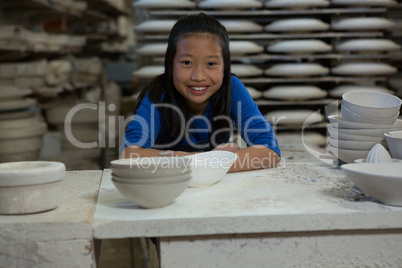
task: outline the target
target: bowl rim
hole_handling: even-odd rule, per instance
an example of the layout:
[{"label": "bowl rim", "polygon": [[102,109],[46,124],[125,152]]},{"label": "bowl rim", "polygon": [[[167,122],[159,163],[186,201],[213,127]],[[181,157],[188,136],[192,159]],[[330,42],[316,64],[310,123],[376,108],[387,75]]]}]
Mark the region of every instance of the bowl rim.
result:
[{"label": "bowl rim", "polygon": [[[386,166],[394,166],[401,167],[401,171],[402,169],[402,164],[398,162],[390,162],[386,163],[353,163],[345,164],[341,165],[341,169],[347,171],[369,176],[381,176],[382,178],[395,179],[400,179],[402,180],[400,173],[398,174],[392,175],[386,174],[382,174],[380,173],[384,170],[390,170],[386,168],[388,167]],[[374,166],[379,167],[373,170],[370,170],[366,169],[370,166]],[[356,168],[360,168],[361,167],[365,167],[361,170],[356,170]]]},{"label": "bowl rim", "polygon": [[[362,90],[360,91],[351,91],[347,92],[342,95],[342,101],[344,101],[350,104],[354,105],[358,107],[367,108],[384,109],[388,109],[397,108],[397,107],[402,105],[402,100],[398,97],[394,95],[387,93],[383,92],[373,91]],[[397,105],[384,107],[380,107],[363,105],[358,103],[352,102],[349,100],[347,98],[354,94],[361,94],[362,92],[365,93],[367,93],[375,95],[383,95],[389,97],[393,99],[398,100],[399,103]]]},{"label": "bowl rim", "polygon": [[[388,138],[399,140],[402,140],[402,130],[394,130],[396,131],[391,131],[384,133],[384,135],[387,139]],[[400,132],[401,136],[401,137],[392,136],[392,133],[397,133],[399,134]]]},{"label": "bowl rim", "polygon": [[[386,120],[395,120],[392,124],[388,124],[388,126],[392,126],[398,118],[400,114],[400,111],[397,112],[396,116],[389,118],[391,117],[385,118],[373,118],[361,115],[356,113],[352,111],[346,107],[344,106],[346,105],[341,105],[341,112],[343,109],[345,110],[353,116],[359,118],[366,119],[374,121],[378,121],[380,122]],[[364,122],[355,122],[358,123],[362,123]],[[371,124],[369,123],[364,123],[366,124]],[[375,107],[371,107],[369,108],[373,108]]]}]

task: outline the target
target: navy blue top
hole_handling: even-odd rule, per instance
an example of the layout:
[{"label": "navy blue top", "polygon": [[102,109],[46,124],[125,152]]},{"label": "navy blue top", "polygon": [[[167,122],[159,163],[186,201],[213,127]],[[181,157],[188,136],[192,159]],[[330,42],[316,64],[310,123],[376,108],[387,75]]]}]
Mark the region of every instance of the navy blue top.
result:
[{"label": "navy blue top", "polygon": [[[197,149],[191,150],[183,149],[189,147],[198,147],[193,144],[208,143],[213,133],[212,124],[212,118],[210,103],[207,106],[203,116],[199,117],[191,116],[192,123],[184,122],[182,123],[189,126],[188,131],[184,132],[182,137],[175,138],[174,140],[164,133],[164,124],[162,115],[155,105],[150,100],[147,94],[143,99],[132,120],[128,125],[120,150],[121,152],[127,145],[137,145],[143,148],[155,148],[169,150],[197,151]],[[266,119],[259,110],[257,105],[254,101],[241,81],[236,76],[232,75],[231,80],[231,109],[230,118],[231,122],[240,132],[241,136],[248,146],[255,145],[263,145],[273,150],[280,156],[280,152],[275,135],[270,123]],[[210,146],[205,145],[204,151],[212,149]]]}]

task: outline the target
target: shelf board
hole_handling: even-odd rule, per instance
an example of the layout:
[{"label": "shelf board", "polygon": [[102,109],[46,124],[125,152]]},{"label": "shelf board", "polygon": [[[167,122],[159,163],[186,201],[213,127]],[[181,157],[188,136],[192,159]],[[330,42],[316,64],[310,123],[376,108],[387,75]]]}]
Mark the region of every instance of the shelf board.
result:
[{"label": "shelf board", "polygon": [[1,9],[8,13],[11,12],[18,12],[20,15],[21,11],[27,12],[26,11],[38,13],[45,14],[53,13],[54,16],[56,13],[60,15],[67,15],[77,17],[81,17],[83,13],[77,11],[68,9],[63,6],[61,6],[56,3],[49,2],[45,0],[2,0],[0,3],[0,9]]},{"label": "shelf board", "polygon": [[127,16],[128,14],[124,11],[122,10],[111,1],[103,0],[87,0],[88,4],[88,8],[111,16],[118,16],[122,15]]},{"label": "shelf board", "polygon": [[239,78],[245,84],[281,83],[299,83],[310,82],[308,83],[315,82],[332,82],[336,83],[345,82],[357,82],[380,81],[384,82],[387,81],[387,77],[363,76],[356,77],[352,76],[348,77],[338,76],[325,76],[321,77],[292,77],[270,78],[266,77],[250,78]]},{"label": "shelf board", "polygon": [[338,101],[338,99],[334,99],[324,98],[325,99],[305,100],[288,100],[290,101],[284,100],[273,100],[263,99],[255,100],[255,103],[259,106],[278,106],[299,105],[309,105],[307,106],[316,105],[327,105],[332,103]]},{"label": "shelf board", "polygon": [[279,10],[270,9],[272,10],[265,9],[267,10],[205,10],[201,9],[187,10],[150,10],[149,13],[152,16],[156,16],[163,17],[167,16],[172,17],[179,17],[195,12],[199,12],[201,11],[205,13],[213,16],[230,17],[251,17],[256,18],[256,17],[279,16],[289,16],[312,15],[317,15],[340,14],[377,14],[386,12],[388,10],[385,8],[322,8],[318,9],[308,9],[286,10]]},{"label": "shelf board", "polygon": [[[239,34],[229,34],[229,39],[232,40],[257,40],[255,41],[278,39],[300,39],[323,38],[352,38],[363,37],[367,38],[384,37],[384,33],[381,31],[371,31],[369,32],[323,32],[301,33],[289,33],[281,34],[261,33]],[[145,35],[138,34],[138,42],[161,41],[168,41],[168,33],[164,34],[143,34]]]}]

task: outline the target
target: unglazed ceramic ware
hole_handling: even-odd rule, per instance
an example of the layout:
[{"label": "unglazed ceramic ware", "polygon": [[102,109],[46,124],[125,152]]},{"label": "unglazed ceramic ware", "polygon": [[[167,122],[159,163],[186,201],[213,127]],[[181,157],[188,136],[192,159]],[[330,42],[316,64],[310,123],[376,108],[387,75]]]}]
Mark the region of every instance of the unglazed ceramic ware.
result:
[{"label": "unglazed ceramic ware", "polygon": [[389,147],[393,158],[402,159],[402,130],[398,131],[392,131],[384,134]]},{"label": "unglazed ceramic ware", "polygon": [[377,143],[371,148],[366,158],[365,162],[368,163],[383,163],[392,162],[392,159],[389,153],[384,146],[379,143]]},{"label": "unglazed ceramic ware", "polygon": [[377,124],[361,123],[346,121],[343,119],[342,115],[332,115],[327,117],[333,127],[337,128],[356,129],[380,129],[399,128],[397,127],[402,128],[402,121],[401,119],[397,119],[394,124],[390,126],[391,125]]},{"label": "unglazed ceramic ware", "polygon": [[303,9],[315,7],[323,7],[327,6],[331,3],[330,2],[326,0],[269,0],[265,2],[265,7],[270,8],[280,8],[295,9],[295,8],[299,9]]},{"label": "unglazed ceramic ware", "polygon": [[214,184],[220,181],[226,174],[237,159],[237,155],[234,153],[226,151],[210,151],[208,152],[190,155],[184,157],[191,159],[192,177],[189,187],[206,187]]},{"label": "unglazed ceramic ware", "polygon": [[345,164],[340,167],[348,179],[361,189],[374,198],[387,205],[402,206],[402,197],[401,193],[402,183],[402,163],[394,163],[377,163]]},{"label": "unglazed ceramic ware", "polygon": [[144,9],[160,9],[189,8],[194,8],[196,7],[196,3],[192,1],[186,0],[168,0],[170,1],[162,0],[138,0],[133,3],[133,7],[135,8]]}]

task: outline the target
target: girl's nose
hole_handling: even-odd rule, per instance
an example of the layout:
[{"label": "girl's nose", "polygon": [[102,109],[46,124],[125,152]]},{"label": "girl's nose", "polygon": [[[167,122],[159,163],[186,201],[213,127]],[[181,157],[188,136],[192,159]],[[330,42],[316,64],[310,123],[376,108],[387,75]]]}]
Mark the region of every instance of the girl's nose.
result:
[{"label": "girl's nose", "polygon": [[200,66],[195,66],[193,70],[191,79],[195,81],[201,81],[205,80],[206,76],[205,69]]}]

